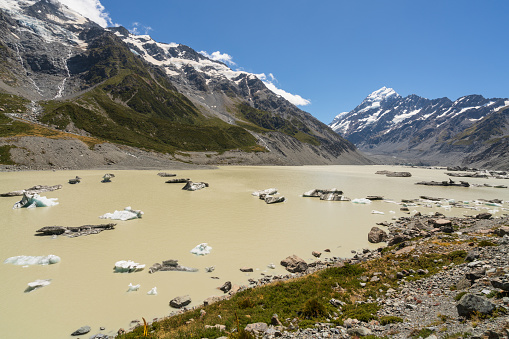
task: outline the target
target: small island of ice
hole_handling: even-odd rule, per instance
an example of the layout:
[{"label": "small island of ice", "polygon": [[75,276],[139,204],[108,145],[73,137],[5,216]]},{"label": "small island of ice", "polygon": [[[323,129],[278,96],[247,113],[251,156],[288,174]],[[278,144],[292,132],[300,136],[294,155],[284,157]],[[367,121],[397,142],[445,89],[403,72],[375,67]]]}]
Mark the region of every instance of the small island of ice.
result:
[{"label": "small island of ice", "polygon": [[23,266],[28,265],[46,265],[59,263],[62,260],[58,256],[50,254],[46,256],[26,256],[24,255],[7,258],[3,263]]},{"label": "small island of ice", "polygon": [[56,198],[48,198],[42,195],[42,197],[35,193],[31,194],[24,192],[21,200],[14,204],[13,209],[24,208],[47,207],[56,205],[59,203],[55,200],[59,200]]},{"label": "small island of ice", "polygon": [[114,267],[114,271],[120,273],[130,273],[140,271],[144,269],[145,265],[144,264],[140,264],[130,260],[123,260],[116,262]]},{"label": "small island of ice", "polygon": [[207,245],[209,244],[205,243],[201,243],[191,250],[190,252],[197,255],[204,255],[209,254],[212,249],[213,248]]},{"label": "small island of ice", "polygon": [[129,206],[125,207],[123,211],[118,211],[116,210],[112,213],[106,213],[98,218],[105,219],[120,220],[124,221],[134,219],[141,218],[144,213],[142,211],[138,210],[134,210]]}]

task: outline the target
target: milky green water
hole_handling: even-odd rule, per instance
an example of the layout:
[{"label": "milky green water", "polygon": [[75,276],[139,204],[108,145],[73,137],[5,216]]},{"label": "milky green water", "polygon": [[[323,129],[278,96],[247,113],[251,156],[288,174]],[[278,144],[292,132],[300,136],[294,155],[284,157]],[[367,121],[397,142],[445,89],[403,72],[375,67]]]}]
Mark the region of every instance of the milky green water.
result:
[{"label": "milky green water", "polygon": [[[79,327],[89,325],[93,329],[86,337],[99,333],[114,335],[119,328],[129,329],[131,320],[151,319],[168,315],[172,310],[168,304],[173,297],[189,294],[195,306],[210,296],[223,294],[217,288],[228,280],[238,285],[247,284],[249,278],[259,278],[262,272],[273,274],[286,273],[278,263],[289,255],[295,254],[307,260],[312,260],[311,251],[331,249],[329,256],[348,257],[352,249],[375,248],[380,245],[368,244],[367,233],[377,223],[404,215],[396,204],[379,201],[364,206],[348,202],[328,202],[300,196],[306,191],[316,188],[339,188],[351,199],[375,195],[398,201],[426,195],[460,200],[493,199],[509,200],[509,190],[484,187],[431,187],[414,185],[419,180],[447,180],[443,170],[409,169],[384,166],[304,166],[300,167],[223,167],[217,170],[176,171],[179,177],[208,182],[211,187],[195,192],[181,191],[183,184],[165,184],[166,179],[157,176],[158,171],[112,171],[116,176],[109,184],[99,182],[106,171],[63,171],[0,173],[0,192],[23,189],[38,184],[51,185],[62,184],[64,189],[40,195],[58,199],[59,205],[51,207],[13,210],[12,206],[19,198],[0,198],[0,274],[2,285],[0,291],[0,338],[66,338]],[[35,231],[44,226],[75,226],[105,223],[99,216],[126,207],[143,210],[143,219],[117,222],[115,230],[78,238],[34,236]],[[55,265],[22,267],[2,263],[6,258],[21,255],[44,255],[56,254],[63,260]],[[148,266],[168,259],[178,259],[181,265],[198,268],[200,272],[159,272],[148,274]],[[274,187],[288,200],[284,203],[269,205],[251,195],[252,191]],[[147,265],[145,271],[121,274],[113,272],[114,263],[120,260],[130,260]],[[449,216],[480,213],[472,210],[417,207],[424,214],[438,210]],[[411,171],[412,178],[390,178],[373,174],[380,169]],[[52,279],[51,285],[24,294],[28,283],[37,279]],[[204,241],[212,247],[212,252],[204,257],[190,254],[191,249]],[[502,179],[468,179],[472,183],[508,184]],[[139,291],[126,293],[129,283],[142,285]],[[81,184],[71,185],[66,182],[78,174],[82,179]],[[254,273],[241,273],[239,267],[254,267]],[[158,295],[146,295],[152,287],[157,287]],[[204,271],[206,266],[216,266],[213,274]],[[278,267],[273,271],[266,267],[273,262]],[[372,210],[382,211],[385,215],[371,214]]]}]

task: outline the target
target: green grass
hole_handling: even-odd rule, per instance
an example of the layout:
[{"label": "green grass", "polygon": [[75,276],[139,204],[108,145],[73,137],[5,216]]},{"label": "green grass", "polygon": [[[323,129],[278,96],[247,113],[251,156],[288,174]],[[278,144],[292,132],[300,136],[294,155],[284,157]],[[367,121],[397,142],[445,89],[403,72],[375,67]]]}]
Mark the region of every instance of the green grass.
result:
[{"label": "green grass", "polygon": [[17,147],[10,145],[2,145],[4,146],[0,146],[0,164],[7,165],[12,165],[16,164],[11,158],[10,154],[10,150]]}]

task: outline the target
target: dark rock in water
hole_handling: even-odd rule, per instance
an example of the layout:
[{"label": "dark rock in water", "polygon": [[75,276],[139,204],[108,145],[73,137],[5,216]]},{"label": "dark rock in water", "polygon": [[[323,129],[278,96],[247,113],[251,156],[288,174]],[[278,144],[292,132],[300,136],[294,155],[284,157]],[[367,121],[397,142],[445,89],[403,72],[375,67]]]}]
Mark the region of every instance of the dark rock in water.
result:
[{"label": "dark rock in water", "polygon": [[295,255],[292,255],[281,261],[281,265],[285,267],[289,272],[294,273],[299,273],[304,272],[308,269],[308,264],[301,258]]},{"label": "dark rock in water", "polygon": [[108,173],[104,175],[102,181],[100,182],[104,183],[108,183],[111,182],[111,178],[114,178],[115,176],[114,174]]},{"label": "dark rock in water", "polygon": [[265,196],[264,200],[267,204],[271,204],[283,202],[285,201],[285,197],[283,196],[277,196],[279,197],[273,196]]},{"label": "dark rock in water", "polygon": [[370,196],[372,195],[368,196],[365,198],[372,201],[381,200],[385,199],[381,196]]},{"label": "dark rock in water", "polygon": [[320,197],[325,194],[331,194],[342,195],[343,193],[343,191],[333,188],[331,189],[314,189],[310,191],[303,193],[303,197]]},{"label": "dark rock in water", "polygon": [[176,176],[176,174],[172,174],[164,172],[159,172],[157,175],[161,177],[172,177]]},{"label": "dark rock in water", "polygon": [[239,271],[244,272],[253,272],[253,268],[245,267],[243,267],[239,269],[241,270]]},{"label": "dark rock in water", "polygon": [[329,193],[325,193],[320,196],[320,200],[331,201],[350,201],[350,198],[348,198],[342,195],[338,192],[333,192]]},{"label": "dark rock in water", "polygon": [[387,240],[388,236],[386,232],[383,230],[375,226],[376,227],[372,227],[372,228],[368,234],[368,241],[371,243],[379,243]]},{"label": "dark rock in water", "polygon": [[468,293],[467,292],[460,300],[456,306],[459,315],[466,317],[470,316],[476,313],[485,314],[483,315],[490,314],[497,306],[487,299],[483,297]]},{"label": "dark rock in water", "polygon": [[38,185],[22,190],[14,191],[0,194],[0,197],[4,197],[21,196],[25,193],[32,195],[35,194],[39,194],[43,192],[48,192],[57,190],[62,188],[62,185],[47,186],[45,185]]},{"label": "dark rock in water", "polygon": [[410,177],[412,176],[410,172],[398,172],[383,170],[379,171],[378,171],[374,174],[385,175],[388,177]]},{"label": "dark rock in water", "polygon": [[178,264],[178,260],[171,259],[169,260],[163,261],[162,264],[158,263],[153,264],[149,269],[149,273],[153,273],[159,271],[171,271],[192,272],[197,272],[198,270],[199,269],[182,266]]},{"label": "dark rock in water", "polygon": [[174,308],[181,308],[186,306],[192,302],[191,297],[188,295],[184,295],[186,296],[180,296],[173,299],[169,302],[169,305]]},{"label": "dark rock in water", "polygon": [[75,184],[80,183],[81,178],[78,176],[74,177],[76,178],[70,179],[68,180],[69,184]]},{"label": "dark rock in water", "polygon": [[70,335],[75,336],[83,335],[89,332],[90,332],[91,329],[90,326],[84,326],[75,331]]},{"label": "dark rock in water", "polygon": [[226,293],[231,290],[232,286],[231,282],[229,281],[225,282],[221,287],[218,288],[225,293]]},{"label": "dark rock in water", "polygon": [[186,183],[191,180],[190,179],[177,178],[175,179],[171,179],[164,182],[166,183]]},{"label": "dark rock in water", "polygon": [[72,238],[84,235],[97,234],[105,230],[113,230],[116,225],[115,223],[108,223],[110,224],[90,225],[86,225],[75,227],[53,226],[47,226],[39,229],[35,232],[37,236],[62,235],[62,234]]},{"label": "dark rock in water", "polygon": [[208,183],[200,182],[193,182],[189,180],[187,180],[186,184],[182,189],[182,190],[193,191],[199,190],[209,186],[209,184]]},{"label": "dark rock in water", "polygon": [[317,251],[312,251],[312,255],[317,258],[320,258],[322,253]]},{"label": "dark rock in water", "polygon": [[425,181],[415,183],[418,185],[437,186],[447,186],[466,187],[470,187],[470,185],[468,182],[462,181],[461,181],[458,183],[451,180],[447,181],[443,181],[439,182],[433,181]]}]

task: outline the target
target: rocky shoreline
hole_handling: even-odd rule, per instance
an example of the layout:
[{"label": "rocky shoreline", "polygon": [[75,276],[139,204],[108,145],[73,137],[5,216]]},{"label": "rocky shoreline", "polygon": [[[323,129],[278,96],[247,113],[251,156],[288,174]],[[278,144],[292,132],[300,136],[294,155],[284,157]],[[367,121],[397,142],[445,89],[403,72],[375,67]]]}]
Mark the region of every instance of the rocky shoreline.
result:
[{"label": "rocky shoreline", "polygon": [[[476,216],[447,218],[440,213],[431,216],[416,215],[397,219],[392,223],[380,223],[379,230],[385,234],[386,246],[373,250],[364,249],[352,252],[353,256],[347,259],[336,257],[320,259],[308,264],[296,256],[289,257],[280,263],[293,273],[278,275],[264,275],[259,279],[249,279],[249,286],[232,286],[223,296],[209,297],[203,304],[189,309],[183,308],[171,313],[170,317],[233,297],[238,292],[265,285],[306,276],[331,267],[340,267],[346,265],[365,265],[378,260],[390,260],[389,264],[397,267],[400,262],[411,261],[428,254],[464,253],[465,257],[457,264],[442,265],[441,258],[437,263],[438,271],[432,274],[416,265],[415,269],[401,270],[397,272],[379,272],[359,277],[360,290],[385,278],[395,280],[398,285],[388,288],[382,296],[361,298],[356,302],[375,304],[379,307],[374,320],[366,321],[347,318],[340,327],[334,320],[341,316],[343,302],[333,299],[329,301],[337,310],[329,316],[329,322],[320,322],[309,328],[300,329],[296,319],[277,319],[276,315],[270,322],[248,324],[244,329],[259,338],[355,338],[369,335],[373,338],[509,338],[509,217],[493,218],[487,212]],[[375,319],[393,318],[402,320],[386,323]],[[463,302],[468,304],[468,298],[474,299],[474,306],[459,306]],[[443,225],[444,220],[454,226],[452,230]],[[142,325],[135,320],[133,329]],[[482,309],[482,305],[490,305],[489,310]],[[314,256],[319,257],[321,253],[315,252]],[[225,331],[224,326],[215,325]],[[121,329],[118,334],[126,333]],[[206,307],[200,311],[206,313]],[[153,319],[160,322],[165,319]],[[225,332],[223,339],[229,335]],[[470,297],[458,298],[465,295]]]}]

